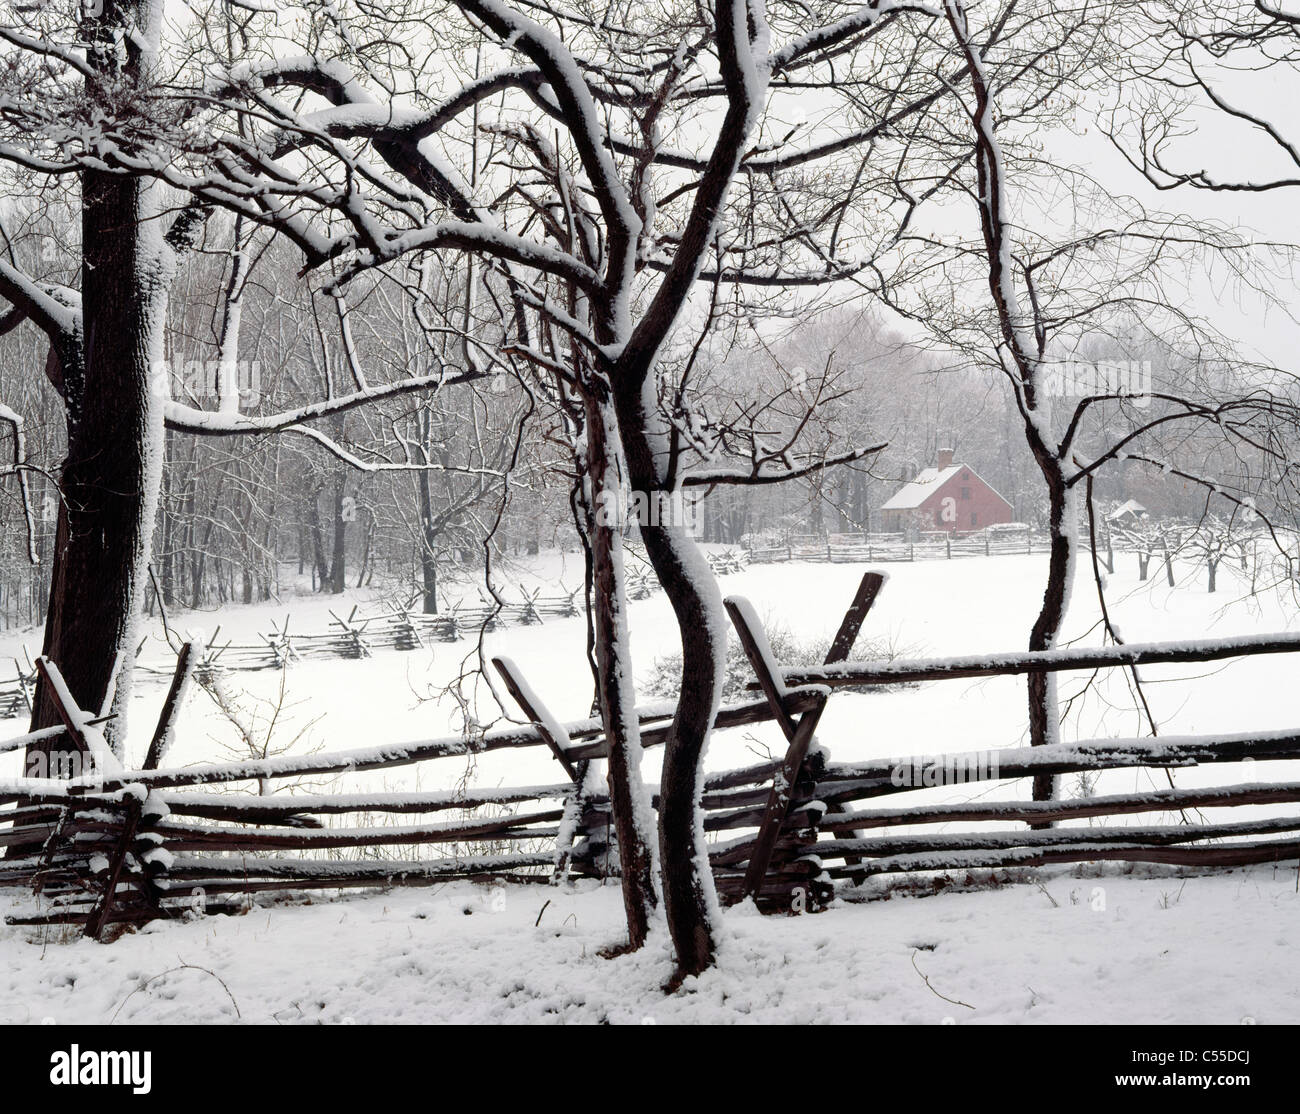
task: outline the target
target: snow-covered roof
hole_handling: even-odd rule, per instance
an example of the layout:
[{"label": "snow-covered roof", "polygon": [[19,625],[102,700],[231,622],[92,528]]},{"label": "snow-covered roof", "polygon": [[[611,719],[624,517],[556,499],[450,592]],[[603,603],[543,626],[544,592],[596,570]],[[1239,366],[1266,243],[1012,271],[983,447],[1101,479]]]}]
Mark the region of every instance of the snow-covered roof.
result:
[{"label": "snow-covered roof", "polygon": [[1146,514],[1146,508],[1135,500],[1130,499],[1114,508],[1106,517],[1110,520],[1114,520],[1131,514],[1132,515],[1140,516]]},{"label": "snow-covered roof", "polygon": [[955,464],[945,469],[929,468],[920,472],[915,479],[904,486],[882,505],[882,510],[891,510],[915,509],[920,506],[945,483],[966,466]]}]

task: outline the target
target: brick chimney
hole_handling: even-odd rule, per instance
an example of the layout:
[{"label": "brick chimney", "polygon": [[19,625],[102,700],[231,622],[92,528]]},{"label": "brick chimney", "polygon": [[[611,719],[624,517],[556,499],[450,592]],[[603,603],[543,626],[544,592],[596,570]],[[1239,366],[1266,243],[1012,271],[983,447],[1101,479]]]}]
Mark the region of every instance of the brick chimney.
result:
[{"label": "brick chimney", "polygon": [[938,450],[937,469],[942,470],[949,468],[953,465],[954,454],[954,450],[950,448],[942,448]]}]

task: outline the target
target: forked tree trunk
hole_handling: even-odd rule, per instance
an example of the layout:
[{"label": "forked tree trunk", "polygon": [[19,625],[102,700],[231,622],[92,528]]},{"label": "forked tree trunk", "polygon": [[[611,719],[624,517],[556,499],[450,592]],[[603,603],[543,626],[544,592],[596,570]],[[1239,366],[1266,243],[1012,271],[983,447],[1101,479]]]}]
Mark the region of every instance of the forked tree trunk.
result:
[{"label": "forked tree trunk", "polygon": [[608,743],[607,778],[620,863],[622,891],[631,949],[641,948],[648,934],[651,916],[657,905],[652,851],[653,819],[640,773],[642,743],[636,707],[622,546],[618,463],[622,454],[610,401],[587,394],[585,400],[586,467],[590,488],[588,531],[593,577],[593,624],[600,714]]},{"label": "forked tree trunk", "polygon": [[[679,701],[666,743],[661,776],[659,819],[661,874],[665,912],[681,975],[699,974],[713,964],[716,952],[717,902],[699,806],[703,780],[703,762],[721,692],[726,660],[726,623],[721,594],[705,559],[683,524],[663,515],[640,530],[652,565],[674,611],[682,643],[682,677]],[[618,398],[619,423],[632,487],[654,500],[664,489],[662,444],[667,439],[656,436],[658,424],[641,393]]]}]

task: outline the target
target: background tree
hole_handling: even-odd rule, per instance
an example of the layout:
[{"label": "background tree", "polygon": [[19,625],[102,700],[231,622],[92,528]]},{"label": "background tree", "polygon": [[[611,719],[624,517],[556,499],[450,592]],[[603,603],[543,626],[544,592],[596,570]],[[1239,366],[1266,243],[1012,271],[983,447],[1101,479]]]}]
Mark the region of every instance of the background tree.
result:
[{"label": "background tree", "polygon": [[[1010,389],[1023,441],[1040,475],[1051,549],[1043,602],[1028,640],[1031,651],[1057,646],[1067,609],[1084,509],[1084,492],[1102,469],[1127,461],[1166,469],[1192,426],[1233,455],[1280,462],[1279,438],[1295,425],[1296,409],[1271,370],[1241,357],[1204,321],[1187,310],[1173,287],[1180,272],[1218,260],[1247,288],[1262,292],[1243,237],[1203,223],[1150,212],[1092,177],[1087,169],[1049,156],[1040,138],[1062,115],[1061,103],[1082,107],[1123,47],[1112,24],[1088,5],[1043,7],[1012,5],[982,11],[977,24],[959,0],[945,0],[945,36],[969,71],[968,91],[953,101],[952,127],[921,144],[899,190],[904,201],[921,192],[932,209],[951,196],[964,198],[979,215],[978,239],[951,232],[946,213],[929,215],[920,206],[898,245],[898,264],[886,283],[886,296],[899,310],[926,327],[951,352],[1001,378]],[[1054,675],[1035,674],[1028,681],[1030,742],[1037,746],[1059,740],[1059,710]],[[1230,473],[1189,465],[1176,474],[1204,488],[1230,490]],[[1044,775],[1035,781],[1036,800],[1054,795],[1054,779]],[[1158,350],[1162,379],[1152,382],[1151,361],[1131,358]],[[977,282],[987,291],[982,303],[970,300]],[[1255,467],[1246,482],[1258,485],[1262,469]],[[1255,491],[1239,489],[1233,498],[1244,501]]]}]

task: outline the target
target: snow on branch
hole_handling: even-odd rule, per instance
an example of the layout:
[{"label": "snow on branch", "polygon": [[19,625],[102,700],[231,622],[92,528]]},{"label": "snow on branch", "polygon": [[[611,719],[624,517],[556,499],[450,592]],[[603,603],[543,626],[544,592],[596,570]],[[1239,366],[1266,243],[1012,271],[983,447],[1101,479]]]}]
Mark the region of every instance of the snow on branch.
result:
[{"label": "snow on branch", "polygon": [[727,468],[702,468],[685,473],[681,481],[683,486],[746,485],[759,485],[780,483],[803,477],[834,466],[854,462],[879,453],[888,446],[883,442],[869,447],[854,449],[837,455],[824,457],[802,465],[779,463],[772,458],[757,459],[751,469]]},{"label": "snow on branch", "polygon": [[383,399],[423,389],[432,389],[486,378],[483,372],[466,371],[453,374],[441,373],[410,378],[323,400],[290,410],[268,415],[251,415],[206,411],[171,400],[165,401],[164,414],[167,427],[174,430],[204,436],[227,436],[247,434],[266,434],[285,430],[307,421],[361,407]]},{"label": "snow on branch", "polygon": [[356,471],[367,473],[396,472],[438,472],[498,479],[506,479],[506,474],[503,469],[449,465],[434,461],[370,461],[364,460],[321,431],[307,426],[290,425],[282,428],[281,432],[304,436]]},{"label": "snow on branch", "polygon": [[72,291],[66,291],[37,282],[9,263],[0,258],[0,295],[28,317],[55,343],[62,343],[80,334],[79,313],[76,303],[79,297]]},{"label": "snow on branch", "polygon": [[545,76],[554,93],[587,176],[591,182],[610,237],[607,280],[619,287],[633,272],[635,244],[642,226],[607,147],[596,102],[579,66],[565,44],[547,29],[496,0],[453,0],[461,10],[476,18],[506,43],[525,54]]},{"label": "snow on branch", "polygon": [[765,61],[767,70],[774,75],[809,57],[822,54],[880,22],[883,17],[910,12],[936,19],[944,18],[942,8],[918,3],[896,2],[892,0],[876,0],[859,8],[850,15],[792,40],[784,46],[768,55]]},{"label": "snow on branch", "polygon": [[596,272],[571,256],[542,244],[489,225],[450,221],[387,238],[372,250],[363,252],[344,271],[339,284],[358,273],[412,252],[448,247],[480,252],[570,281],[582,289],[592,292],[601,290],[601,278]]}]

